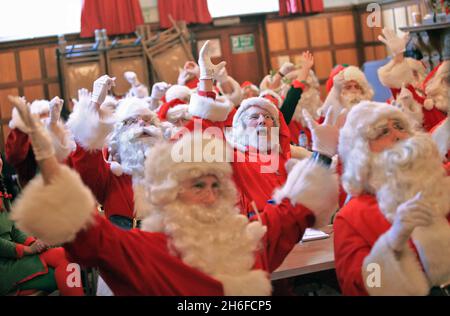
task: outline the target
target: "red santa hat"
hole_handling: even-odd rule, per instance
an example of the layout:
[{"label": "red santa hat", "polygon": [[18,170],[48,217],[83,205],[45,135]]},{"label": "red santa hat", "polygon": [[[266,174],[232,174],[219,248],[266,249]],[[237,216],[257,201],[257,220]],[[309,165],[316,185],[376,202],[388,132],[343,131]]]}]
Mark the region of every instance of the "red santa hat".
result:
[{"label": "red santa hat", "polygon": [[173,99],[169,102],[164,103],[160,108],[158,112],[158,115],[159,119],[163,121],[168,120],[170,121],[169,117],[176,112],[180,111],[187,112],[188,112],[188,106],[185,101],[184,101],[177,98]]},{"label": "red santa hat", "polygon": [[[48,114],[50,110],[50,102],[47,100],[36,100],[31,103],[30,107],[30,111],[31,113],[39,116],[41,115]],[[9,128],[12,129],[16,128],[20,130],[26,134],[28,130],[21,118],[16,108],[13,108],[12,113],[12,117],[9,123]]]},{"label": "red santa hat", "polygon": [[262,97],[267,99],[270,101],[279,108],[280,108],[283,102],[282,98],[279,94],[272,90],[268,89],[267,89],[260,92],[259,97]]},{"label": "red santa hat", "polygon": [[328,79],[326,83],[326,89],[329,93],[334,83],[334,77],[341,72],[343,72],[345,82],[346,81],[355,81],[359,84],[362,89],[365,96],[365,99],[369,100],[373,97],[374,93],[372,88],[367,80],[365,75],[358,67],[354,66],[349,66],[345,64],[341,65],[338,65],[332,70]]},{"label": "red santa hat", "polygon": [[185,100],[189,100],[192,93],[192,92],[187,86],[179,85],[173,85],[166,91],[165,98],[166,102],[169,102],[175,99]]},{"label": "red santa hat", "polygon": [[233,127],[236,127],[241,124],[242,116],[250,107],[258,107],[265,110],[270,113],[274,120],[275,126],[280,126],[280,122],[279,111],[277,107],[269,99],[262,97],[251,97],[253,98],[248,98],[243,101],[240,106],[237,110],[233,118]]},{"label": "red santa hat", "polygon": [[256,85],[249,81],[245,81],[241,84],[241,88],[243,89],[248,87],[249,88],[254,91],[258,93],[260,92],[260,90]]},{"label": "red santa hat", "polygon": [[[209,134],[204,132],[185,133],[176,143],[165,143],[155,145],[146,160],[145,169],[145,173],[146,183],[149,189],[147,197],[149,202],[153,205],[161,206],[172,202],[175,200],[180,189],[180,183],[185,180],[196,178],[206,175],[214,175],[221,183],[220,188],[221,194],[225,194],[231,199],[237,200],[235,185],[231,179],[232,171],[231,167],[226,158],[230,149],[223,140],[216,138]],[[202,153],[201,157],[198,157],[198,152]]]}]

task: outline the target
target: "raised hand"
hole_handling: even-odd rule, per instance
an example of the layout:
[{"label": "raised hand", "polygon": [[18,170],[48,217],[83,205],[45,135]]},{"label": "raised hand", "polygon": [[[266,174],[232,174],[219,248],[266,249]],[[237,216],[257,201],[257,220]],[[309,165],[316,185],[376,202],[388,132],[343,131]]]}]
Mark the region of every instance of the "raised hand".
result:
[{"label": "raised hand", "polygon": [[286,62],[280,67],[279,72],[281,75],[285,76],[289,73],[295,69],[295,65],[289,62]]},{"label": "raised hand", "polygon": [[380,35],[378,36],[378,40],[379,40],[385,44],[391,51],[394,56],[403,53],[406,49],[406,44],[408,43],[409,39],[409,33],[404,33],[401,37],[396,34],[394,30],[387,28],[383,28],[382,32],[384,36]]},{"label": "raised hand", "polygon": [[205,80],[210,80],[214,79],[216,74],[218,74],[221,70],[221,69],[225,67],[226,63],[227,62],[223,61],[216,65],[211,62],[210,41],[208,40],[203,46],[200,51],[199,56],[198,65],[199,63],[200,73],[200,78],[198,79]]},{"label": "raised hand", "polygon": [[136,73],[131,71],[126,71],[124,74],[124,78],[132,85],[134,86],[139,84]]},{"label": "raised hand", "polygon": [[103,103],[109,90],[114,86],[115,86],[115,77],[112,78],[107,75],[103,75],[94,82],[93,86],[93,90],[92,94],[91,101],[95,103],[99,106]]},{"label": "raised hand", "polygon": [[151,98],[154,99],[159,100],[164,96],[166,92],[170,87],[171,85],[165,82],[158,82],[153,85],[151,93]]},{"label": "raised hand", "polygon": [[347,110],[340,110],[339,106],[335,105],[331,105],[326,114],[324,122],[320,125],[314,120],[306,109],[303,109],[303,114],[308,126],[311,131],[312,139],[312,150],[318,152],[331,158],[336,155],[340,128],[344,125],[347,113]]},{"label": "raised hand", "polygon": [[64,100],[61,99],[57,96],[51,100],[49,105],[50,109],[50,124],[56,125],[60,118],[61,113],[63,105]]}]

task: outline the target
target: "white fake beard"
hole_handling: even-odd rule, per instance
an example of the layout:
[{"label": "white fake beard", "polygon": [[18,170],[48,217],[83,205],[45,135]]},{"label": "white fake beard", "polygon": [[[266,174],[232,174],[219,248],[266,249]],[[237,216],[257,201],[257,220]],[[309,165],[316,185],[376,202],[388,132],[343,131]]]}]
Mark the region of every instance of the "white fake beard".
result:
[{"label": "white fake beard", "polygon": [[448,105],[450,101],[449,90],[444,84],[445,83],[441,83],[439,86],[435,87],[430,87],[430,89],[427,89],[427,99],[431,99],[432,102],[435,107],[439,110],[445,113],[446,113],[448,109]]},{"label": "white fake beard", "polygon": [[[162,134],[158,127],[153,126],[147,127],[131,126],[119,135],[119,147],[118,152],[123,170],[126,174],[135,175],[143,177],[144,173],[144,165],[146,156],[148,156],[151,147],[162,139]],[[148,132],[153,136],[139,137],[144,134],[146,130],[152,132]]]},{"label": "white fake beard", "polygon": [[348,109],[350,109],[355,105],[359,103],[365,99],[365,97],[363,93],[357,92],[346,92],[344,89],[341,94],[341,100],[342,106],[343,106]]},{"label": "white fake beard", "polygon": [[389,220],[393,221],[398,206],[404,202],[414,197],[418,192],[422,192],[422,196],[423,200],[431,204],[436,214],[444,215],[447,214],[450,208],[450,179],[446,175],[435,144],[429,135],[420,133],[398,143],[392,148],[381,153],[372,154],[371,160],[371,173],[369,181],[369,185],[376,193],[380,209]]},{"label": "white fake beard", "polygon": [[402,102],[401,99],[398,103],[398,104],[400,108],[408,117],[412,123],[411,125],[412,125],[415,130],[422,130],[423,122],[423,117],[422,106],[418,103],[413,100],[411,101]]},{"label": "white fake beard", "polygon": [[322,106],[322,102],[320,98],[320,93],[317,89],[310,88],[306,92],[302,93],[301,97],[297,105],[294,115],[294,120],[301,123],[303,126],[307,126],[303,116],[302,110],[305,109],[310,113],[313,119],[317,120],[319,117],[317,110]]},{"label": "white fake beard", "polygon": [[270,139],[267,135],[268,131],[269,132],[267,127],[259,126],[255,128],[248,127],[244,129],[240,127],[233,130],[234,138],[236,142],[244,147],[250,146],[256,149],[262,153],[266,153],[270,150],[274,150],[279,148],[279,139],[278,135],[274,135],[275,133],[271,132]]}]

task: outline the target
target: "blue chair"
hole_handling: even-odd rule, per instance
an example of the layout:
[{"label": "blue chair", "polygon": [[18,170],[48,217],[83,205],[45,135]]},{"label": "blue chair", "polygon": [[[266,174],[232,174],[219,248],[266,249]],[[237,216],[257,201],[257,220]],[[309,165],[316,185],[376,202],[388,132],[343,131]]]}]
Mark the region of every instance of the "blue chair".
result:
[{"label": "blue chair", "polygon": [[392,96],[391,91],[387,87],[383,86],[379,80],[377,72],[380,67],[386,64],[390,61],[390,57],[382,60],[371,61],[364,63],[362,69],[373,89],[375,94],[374,93],[373,101],[384,102]]}]

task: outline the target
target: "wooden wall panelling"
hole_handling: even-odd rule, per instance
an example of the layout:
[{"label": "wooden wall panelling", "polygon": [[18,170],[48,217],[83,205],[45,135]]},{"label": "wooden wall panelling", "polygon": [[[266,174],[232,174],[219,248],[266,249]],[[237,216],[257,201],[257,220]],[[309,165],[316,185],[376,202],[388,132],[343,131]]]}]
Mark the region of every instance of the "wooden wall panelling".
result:
[{"label": "wooden wall panelling", "polygon": [[48,85],[49,98],[50,100],[56,96],[63,98],[60,87],[59,83],[52,83]]},{"label": "wooden wall panelling", "polygon": [[15,60],[14,52],[8,52],[4,53],[0,53],[0,84],[3,83],[8,83],[17,81],[17,72]]},{"label": "wooden wall panelling", "polygon": [[375,54],[375,50],[373,46],[365,46],[364,49],[364,56],[366,61],[371,61],[376,59]]},{"label": "wooden wall panelling", "polygon": [[383,59],[387,57],[387,51],[385,46],[383,45],[378,45],[374,47],[375,51],[375,58],[378,60]]},{"label": "wooden wall panelling", "polygon": [[336,60],[336,64],[344,64],[355,65],[359,65],[358,58],[357,53],[358,55],[357,49],[355,48],[349,48],[347,49],[337,49],[335,52]]},{"label": "wooden wall panelling", "polygon": [[328,46],[331,44],[328,24],[328,20],[325,16],[320,18],[310,18],[308,21],[309,34],[312,47],[319,47]]},{"label": "wooden wall panelling", "polygon": [[334,45],[345,44],[351,44],[355,43],[355,27],[352,14],[337,16],[331,16],[331,24],[333,32],[333,41]]},{"label": "wooden wall panelling", "polygon": [[27,80],[38,79],[42,78],[41,66],[41,62],[39,52],[39,48],[35,49],[23,50],[19,51],[20,62],[20,66],[21,70],[22,80]]},{"label": "wooden wall panelling", "polygon": [[9,132],[9,128],[8,125],[11,118],[12,106],[8,99],[8,95],[18,95],[19,93],[18,88],[11,88],[7,89],[0,89],[0,119],[1,125],[0,134],[1,132],[0,139],[0,143],[1,149],[4,153],[4,146],[7,136]]},{"label": "wooden wall panelling", "polygon": [[331,70],[333,66],[333,61],[331,52],[327,50],[323,51],[314,51],[313,53],[315,62],[314,63],[314,70],[316,74],[319,79],[327,79]]},{"label": "wooden wall panelling", "polygon": [[266,24],[267,35],[269,50],[271,52],[281,51],[287,49],[286,37],[285,32],[284,21],[279,21],[281,22],[270,22]]},{"label": "wooden wall panelling", "polygon": [[290,20],[286,22],[287,27],[288,47],[290,49],[306,49],[308,46],[308,34],[306,30],[306,24],[305,20],[301,19],[296,19],[294,20]]},{"label": "wooden wall panelling", "polygon": [[44,50],[45,58],[46,72],[48,77],[57,77],[58,75],[57,64],[57,60],[56,51],[57,47],[55,46],[50,46],[52,47],[47,47],[42,50]]},{"label": "wooden wall panelling", "polygon": [[43,85],[36,85],[32,86],[26,86],[22,89],[24,89],[24,95],[29,102],[40,99],[46,99],[44,91]]}]

